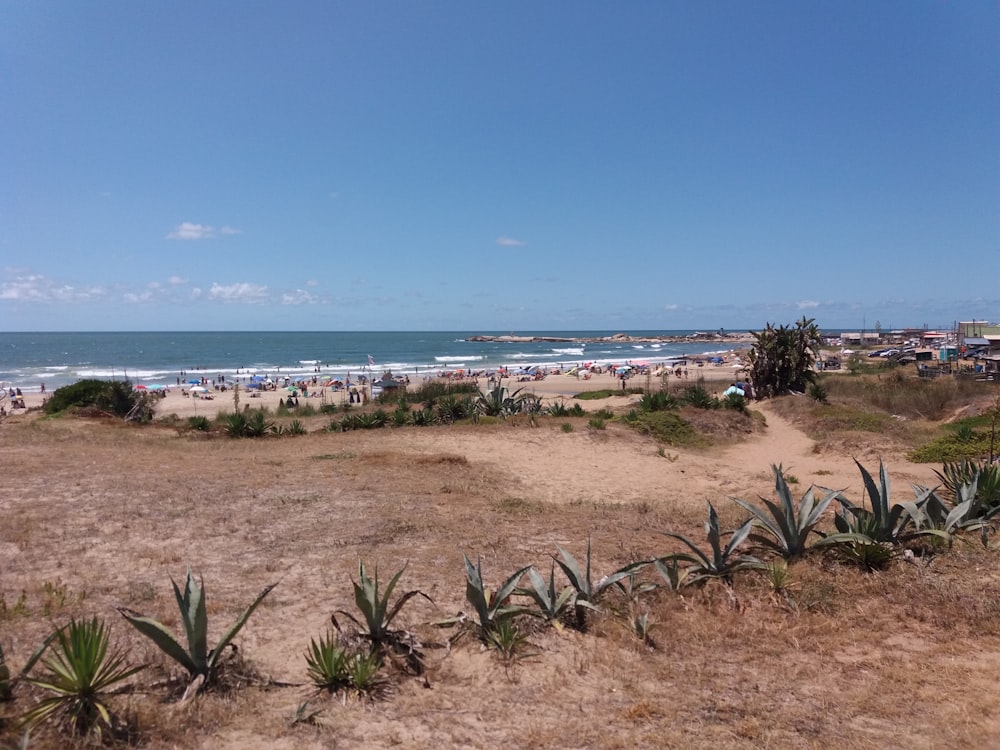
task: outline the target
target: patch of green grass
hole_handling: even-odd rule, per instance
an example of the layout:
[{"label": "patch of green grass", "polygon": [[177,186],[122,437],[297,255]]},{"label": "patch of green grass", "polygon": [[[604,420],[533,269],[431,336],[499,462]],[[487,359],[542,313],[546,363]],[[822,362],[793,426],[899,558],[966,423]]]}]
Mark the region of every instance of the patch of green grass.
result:
[{"label": "patch of green grass", "polygon": [[909,460],[920,463],[939,463],[957,461],[964,459],[978,460],[988,455],[990,447],[990,437],[988,433],[982,433],[973,431],[971,437],[952,433],[941,436],[907,454]]},{"label": "patch of green grass", "polygon": [[566,433],[570,433],[573,432],[573,425],[569,423],[563,423],[561,426],[561,430]]},{"label": "patch of green grass", "polygon": [[614,396],[623,395],[634,395],[644,393],[643,388],[628,388],[624,391],[616,389],[605,389],[590,391],[586,391],[577,394],[573,397],[579,400],[598,400]]},{"label": "patch of green grass", "polygon": [[821,432],[844,431],[867,432],[883,432],[891,419],[888,414],[863,411],[842,405],[821,405],[815,412],[813,421],[814,429]]},{"label": "patch of green grass", "polygon": [[660,411],[638,414],[634,420],[627,422],[627,424],[645,434],[649,434],[661,442],[676,447],[702,447],[708,444],[707,439],[696,431],[693,426],[684,419],[678,413],[671,411]]}]

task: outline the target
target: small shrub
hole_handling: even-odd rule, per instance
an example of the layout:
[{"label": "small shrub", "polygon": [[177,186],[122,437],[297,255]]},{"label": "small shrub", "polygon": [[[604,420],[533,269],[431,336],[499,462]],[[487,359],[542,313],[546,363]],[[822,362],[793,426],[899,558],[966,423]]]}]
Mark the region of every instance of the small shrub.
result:
[{"label": "small shrub", "polygon": [[570,433],[573,432],[573,425],[569,423],[563,423],[561,426],[561,430],[566,433]]},{"label": "small shrub", "polygon": [[209,431],[211,427],[210,421],[204,416],[193,416],[188,418],[187,423],[189,428],[195,430],[205,432]]},{"label": "small shrub", "polygon": [[590,428],[596,430],[604,430],[606,426],[605,420],[599,417],[592,417],[588,423]]},{"label": "small shrub", "polygon": [[705,409],[714,409],[719,408],[720,402],[708,392],[702,381],[685,386],[680,395],[680,402],[696,408]]},{"label": "small shrub", "polygon": [[96,617],[88,621],[72,621],[57,633],[57,643],[44,665],[49,672],[40,679],[29,678],[29,682],[51,694],[24,715],[23,720],[30,729],[50,719],[69,727],[77,736],[93,732],[98,738],[102,737],[102,727],[113,731],[114,722],[107,700],[107,693],[144,667],[126,667],[126,653],[120,649],[108,652],[109,633],[103,621]]},{"label": "small shrub", "polygon": [[812,382],[808,387],[808,393],[811,398],[816,401],[824,404],[828,403],[828,392],[822,383],[817,381],[818,382]]}]

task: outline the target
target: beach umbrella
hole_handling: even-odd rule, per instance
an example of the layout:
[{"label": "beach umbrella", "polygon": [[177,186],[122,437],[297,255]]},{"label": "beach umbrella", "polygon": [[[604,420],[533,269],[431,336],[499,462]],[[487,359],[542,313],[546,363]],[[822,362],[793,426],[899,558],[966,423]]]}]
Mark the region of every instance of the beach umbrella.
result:
[{"label": "beach umbrella", "polygon": [[139,384],[134,386],[135,391],[136,390],[147,390],[147,386],[142,384]]},{"label": "beach umbrella", "polygon": [[201,384],[201,380],[199,379],[193,379],[186,381],[191,385],[199,385]]},{"label": "beach umbrella", "polygon": [[190,388],[190,392],[195,393],[201,393],[208,392],[208,388],[198,385]]}]

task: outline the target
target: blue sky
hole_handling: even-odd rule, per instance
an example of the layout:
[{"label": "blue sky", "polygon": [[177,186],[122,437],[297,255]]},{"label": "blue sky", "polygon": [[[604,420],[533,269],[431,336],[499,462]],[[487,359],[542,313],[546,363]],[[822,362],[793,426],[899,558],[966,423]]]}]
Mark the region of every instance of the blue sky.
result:
[{"label": "blue sky", "polygon": [[13,0],[0,6],[0,330],[509,330],[754,328],[810,316],[825,328],[944,326],[960,319],[1000,319],[1000,4],[983,1],[683,2],[174,2],[167,4]]}]

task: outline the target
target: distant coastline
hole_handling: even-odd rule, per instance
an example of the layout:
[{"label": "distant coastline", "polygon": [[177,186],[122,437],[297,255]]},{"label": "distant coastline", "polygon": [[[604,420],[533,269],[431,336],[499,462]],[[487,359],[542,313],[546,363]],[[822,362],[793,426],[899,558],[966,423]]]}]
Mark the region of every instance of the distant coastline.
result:
[{"label": "distant coastline", "polygon": [[510,335],[475,335],[464,339],[469,342],[508,343],[576,343],[580,344],[601,343],[693,343],[697,342],[747,344],[754,340],[751,333],[728,333],[720,331],[718,332],[698,332],[682,335],[638,336],[622,333],[618,333],[610,336],[588,337],[526,336]]}]

